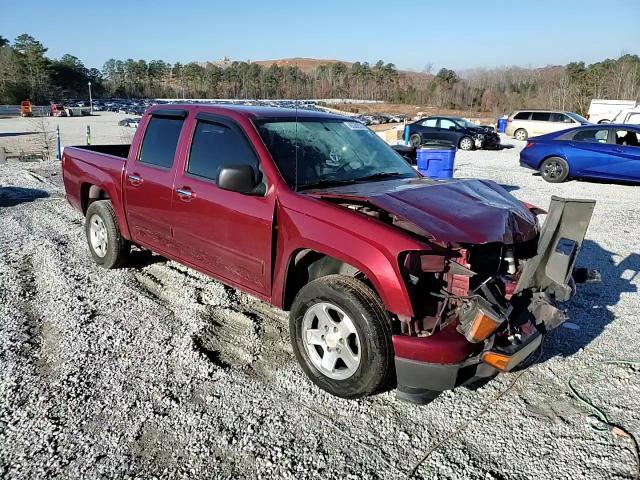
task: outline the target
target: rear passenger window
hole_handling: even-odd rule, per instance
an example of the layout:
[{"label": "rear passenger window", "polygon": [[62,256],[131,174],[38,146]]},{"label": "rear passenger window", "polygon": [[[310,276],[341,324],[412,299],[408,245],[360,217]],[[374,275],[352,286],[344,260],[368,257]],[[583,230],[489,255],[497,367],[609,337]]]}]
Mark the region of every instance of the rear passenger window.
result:
[{"label": "rear passenger window", "polygon": [[188,173],[211,180],[217,181],[218,174],[222,166],[231,166],[248,165],[257,170],[258,165],[257,157],[243,135],[236,130],[222,124],[201,121],[197,124],[194,134],[187,169]]},{"label": "rear passenger window", "polygon": [[617,130],[616,133],[616,144],[618,145],[634,147],[640,147],[640,133],[628,130]]},{"label": "rear passenger window", "polygon": [[150,120],[146,129],[139,157],[140,162],[165,168],[171,168],[183,123],[183,118],[153,117]]},{"label": "rear passenger window", "polygon": [[514,117],[514,119],[519,120],[528,120],[531,113],[532,112],[518,112]]},{"label": "rear passenger window", "polygon": [[583,130],[579,131],[574,135],[573,140],[578,141],[598,143],[607,143],[608,137],[608,129],[602,129],[600,130]]},{"label": "rear passenger window", "polygon": [[550,121],[550,116],[552,115],[548,112],[532,112],[532,115],[531,120],[538,121]]},{"label": "rear passenger window", "polygon": [[435,118],[430,118],[432,119],[428,119],[422,122],[422,126],[427,127],[431,127],[435,128],[436,127],[437,119]]}]

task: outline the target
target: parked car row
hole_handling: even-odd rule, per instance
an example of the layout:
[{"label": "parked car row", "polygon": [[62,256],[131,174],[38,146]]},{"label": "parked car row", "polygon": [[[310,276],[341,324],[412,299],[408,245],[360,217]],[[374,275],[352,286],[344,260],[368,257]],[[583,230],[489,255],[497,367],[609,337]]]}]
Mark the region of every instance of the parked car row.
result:
[{"label": "parked car row", "polygon": [[354,119],[365,125],[375,125],[389,123],[400,123],[405,121],[406,116],[402,114],[377,114],[375,115],[361,115],[354,117]]}]

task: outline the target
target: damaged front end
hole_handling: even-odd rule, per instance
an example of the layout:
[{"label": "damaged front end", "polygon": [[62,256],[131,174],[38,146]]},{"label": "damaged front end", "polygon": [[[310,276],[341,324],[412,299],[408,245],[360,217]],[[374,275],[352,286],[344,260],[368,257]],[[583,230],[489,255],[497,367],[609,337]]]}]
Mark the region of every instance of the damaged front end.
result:
[{"label": "damaged front end", "polygon": [[[441,391],[504,371],[512,370],[538,348],[545,333],[561,324],[567,318],[557,303],[567,301],[575,292],[574,271],[577,257],[593,212],[595,201],[553,198],[543,228],[535,238],[509,244],[499,242],[471,245],[461,245],[460,249],[443,252],[409,252],[400,260],[414,306],[414,318],[401,318],[401,334],[393,336],[399,398],[420,403],[434,391]],[[584,279],[595,276],[583,271],[580,276]]]}]

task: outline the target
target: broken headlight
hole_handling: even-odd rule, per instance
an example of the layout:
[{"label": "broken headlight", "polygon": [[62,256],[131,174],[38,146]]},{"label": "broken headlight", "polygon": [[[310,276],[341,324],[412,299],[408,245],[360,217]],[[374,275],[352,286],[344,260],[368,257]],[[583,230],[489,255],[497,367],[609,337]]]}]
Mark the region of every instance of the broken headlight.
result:
[{"label": "broken headlight", "polygon": [[485,299],[479,296],[471,299],[463,304],[459,310],[459,321],[458,330],[470,343],[480,343],[492,335],[507,319],[505,315],[496,309]]}]

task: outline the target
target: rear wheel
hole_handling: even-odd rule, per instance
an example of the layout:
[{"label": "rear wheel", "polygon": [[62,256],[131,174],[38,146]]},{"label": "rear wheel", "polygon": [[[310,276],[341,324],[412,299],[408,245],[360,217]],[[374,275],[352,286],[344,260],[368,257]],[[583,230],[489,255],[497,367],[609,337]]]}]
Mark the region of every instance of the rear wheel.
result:
[{"label": "rear wheel", "polygon": [[599,121],[598,124],[603,124],[610,123],[610,120],[606,119],[603,119]]},{"label": "rear wheel", "polygon": [[85,221],[85,231],[91,253],[94,260],[98,265],[108,269],[119,267],[125,263],[128,257],[130,250],[130,243],[122,237],[113,208],[109,200],[100,200],[92,203],[87,210]]},{"label": "rear wheel", "polygon": [[409,138],[409,142],[411,146],[415,148],[419,147],[422,142],[422,140],[420,134],[414,133]]},{"label": "rear wheel", "polygon": [[345,398],[357,398],[372,394],[386,387],[393,372],[393,352],[390,321],[382,304],[375,292],[360,280],[341,275],[329,275],[310,282],[301,289],[294,302],[290,314],[290,334],[294,352],[305,374],[318,386],[331,394]]},{"label": "rear wheel", "polygon": [[459,144],[459,148],[466,151],[473,150],[474,146],[474,142],[472,138],[465,136],[460,140]]},{"label": "rear wheel", "polygon": [[522,141],[524,141],[528,139],[528,133],[525,129],[521,128],[514,132],[514,135],[515,139]]},{"label": "rear wheel", "polygon": [[551,183],[561,183],[567,179],[569,172],[569,167],[567,162],[563,159],[559,157],[551,157],[545,160],[544,160],[540,167],[540,173],[544,180]]}]

